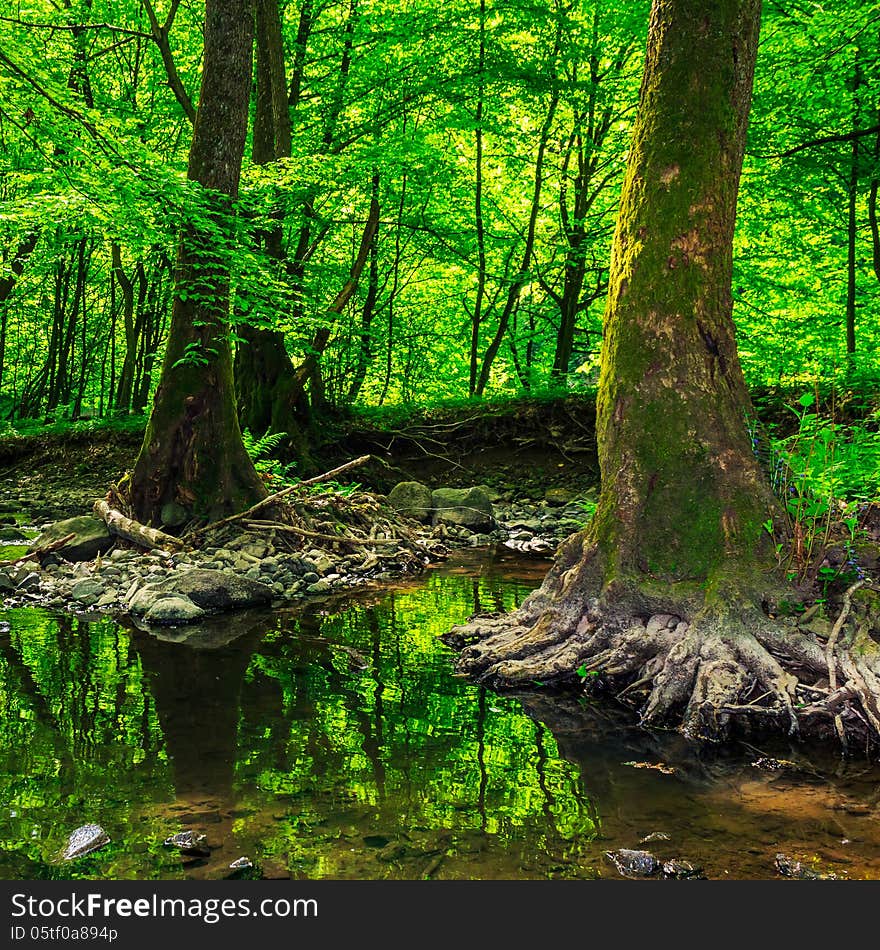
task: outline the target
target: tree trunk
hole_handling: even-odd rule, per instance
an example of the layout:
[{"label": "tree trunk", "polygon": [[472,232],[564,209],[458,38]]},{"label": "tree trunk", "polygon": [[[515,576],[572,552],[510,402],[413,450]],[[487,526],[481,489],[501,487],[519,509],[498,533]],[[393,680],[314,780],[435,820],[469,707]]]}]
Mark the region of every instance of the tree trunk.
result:
[{"label": "tree trunk", "polygon": [[[856,351],[856,321],[857,271],[856,250],[858,225],[857,218],[857,203],[859,179],[860,139],[854,135],[851,144],[851,158],[847,192],[847,285],[845,315],[845,333],[847,357],[851,360]],[[861,71],[858,48],[856,49],[853,77],[853,132],[858,133],[860,124],[860,99]]]},{"label": "tree trunk", "polygon": [[181,237],[175,278],[175,298],[162,374],[144,441],[132,475],[131,499],[136,518],[145,523],[178,524],[190,518],[213,519],[245,508],[265,495],[265,490],[243,446],[236,412],[228,328],[229,300],[228,265],[219,242],[231,238],[231,205],[237,194],[248,119],[254,17],[249,0],[206,0],[204,64],[200,99],[189,159],[188,177],[202,185],[211,204],[212,230],[190,226]]},{"label": "tree trunk", "polygon": [[[836,722],[831,706],[808,702],[791,670],[834,682],[835,654],[805,629],[777,626],[763,610],[763,601],[784,592],[765,525],[775,517],[778,507],[754,457],[746,427],[749,402],[734,343],[731,294],[732,240],[759,26],[760,0],[654,0],[645,70],[613,246],[597,422],[602,484],[597,513],[587,529],[564,542],[543,585],[513,615],[480,617],[446,635],[449,643],[463,648],[458,667],[498,686],[584,681],[643,699],[643,722],[675,722],[689,735],[718,739],[743,720],[795,730],[800,723]],[[857,654],[843,651],[839,660],[849,690],[862,707],[845,725],[880,733],[880,650],[864,635]]]}]

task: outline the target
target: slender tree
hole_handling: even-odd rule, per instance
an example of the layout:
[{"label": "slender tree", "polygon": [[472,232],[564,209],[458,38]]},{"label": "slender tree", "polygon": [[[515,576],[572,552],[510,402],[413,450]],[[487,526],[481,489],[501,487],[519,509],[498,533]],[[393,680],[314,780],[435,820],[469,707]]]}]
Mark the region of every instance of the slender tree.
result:
[{"label": "slender tree", "polygon": [[229,264],[224,245],[231,241],[231,202],[236,198],[248,121],[253,33],[253,14],[250,0],[206,0],[202,86],[190,151],[188,177],[202,187],[211,212],[202,220],[190,222],[179,242],[173,310],[162,374],[144,439],[131,479],[131,504],[139,519],[175,526],[190,518],[213,518],[239,510],[265,495],[265,490],[243,446],[236,411],[228,327],[229,305]]},{"label": "slender tree", "polygon": [[[647,693],[643,715],[646,722],[676,721],[689,733],[715,737],[726,732],[739,705],[754,700],[769,719],[797,729],[794,667],[836,677],[814,635],[777,626],[761,607],[782,591],[768,530],[779,509],[753,453],[746,423],[750,407],[734,340],[731,294],[732,240],[759,28],[760,0],[654,0],[640,101],[614,239],[598,404],[598,436],[602,483],[597,513],[587,529],[564,542],[542,587],[511,615],[476,619],[448,635],[451,643],[465,647],[459,668],[501,685],[571,679],[590,670],[606,683],[624,681],[632,696]],[[856,651],[842,653],[839,662],[866,716],[877,730],[878,650],[866,635]]]}]

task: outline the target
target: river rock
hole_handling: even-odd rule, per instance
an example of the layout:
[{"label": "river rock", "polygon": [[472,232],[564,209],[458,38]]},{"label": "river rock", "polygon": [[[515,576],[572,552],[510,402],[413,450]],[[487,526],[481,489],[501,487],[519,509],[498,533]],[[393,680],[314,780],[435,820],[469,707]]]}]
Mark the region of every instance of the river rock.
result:
[{"label": "river rock", "polygon": [[90,606],[96,603],[105,591],[104,585],[100,582],[91,578],[85,578],[75,583],[71,589],[71,595],[74,600],[86,606]]},{"label": "river rock", "polygon": [[647,851],[626,849],[621,849],[613,852],[605,852],[606,857],[612,862],[620,874],[627,877],[650,877],[658,874],[661,870],[661,864],[654,855]]},{"label": "river rock", "polygon": [[441,522],[477,530],[491,528],[494,523],[494,513],[492,503],[481,489],[475,487],[467,489],[439,488],[432,493],[431,499],[434,510],[433,517],[434,524]]},{"label": "river rock", "polygon": [[405,516],[424,522],[431,521],[433,507],[431,490],[423,484],[416,481],[399,482],[391,491],[388,496],[388,501],[397,511]]},{"label": "river rock", "polygon": [[206,834],[198,834],[192,831],[184,831],[171,836],[165,839],[163,843],[165,847],[176,848],[183,854],[188,856],[203,857],[210,856],[211,852],[206,843]]},{"label": "river rock", "polygon": [[807,867],[801,862],[783,853],[776,853],[775,858],[775,866],[779,873],[786,877],[804,880],[836,880],[837,876],[832,873],[823,873]]},{"label": "river rock", "polygon": [[546,490],[544,499],[547,504],[556,507],[561,507],[570,503],[576,496],[575,492],[563,487],[553,487]]},{"label": "river rock", "polygon": [[273,597],[272,589],[265,583],[227,571],[200,569],[193,569],[173,574],[143,587],[136,591],[130,601],[129,608],[134,615],[146,615],[162,598],[177,597],[187,599],[203,611],[221,611],[269,604]]},{"label": "river rock", "polygon": [[78,828],[71,833],[62,855],[62,860],[69,861],[95,851],[109,843],[110,838],[101,826],[96,824],[88,824]]},{"label": "river rock", "polygon": [[73,538],[54,552],[57,556],[69,561],[90,561],[113,546],[114,540],[103,521],[90,515],[85,515],[56,522],[48,526],[32,544],[30,550],[40,548],[59,540],[68,535],[73,534]]},{"label": "river rock", "polygon": [[189,597],[176,595],[162,597],[153,603],[144,616],[144,620],[149,623],[166,624],[172,624],[189,623],[205,615],[205,610],[195,604]]}]

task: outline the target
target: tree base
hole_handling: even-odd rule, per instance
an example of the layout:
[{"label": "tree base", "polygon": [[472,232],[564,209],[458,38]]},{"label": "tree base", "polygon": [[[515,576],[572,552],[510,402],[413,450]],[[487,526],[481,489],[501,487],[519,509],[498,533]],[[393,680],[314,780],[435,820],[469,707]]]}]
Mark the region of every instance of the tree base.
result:
[{"label": "tree base", "polygon": [[498,689],[558,685],[608,692],[639,708],[643,724],[676,728],[695,740],[722,741],[744,732],[782,731],[792,734],[836,736],[843,745],[880,744],[880,648],[870,633],[877,635],[880,612],[873,592],[852,611],[848,591],[839,622],[826,639],[789,621],[771,617],[763,608],[761,594],[729,581],[700,602],[690,594],[676,598],[674,591],[658,594],[632,582],[603,583],[599,553],[582,534],[565,542],[544,584],[513,613],[477,615],[442,638],[460,651],[456,669]]}]

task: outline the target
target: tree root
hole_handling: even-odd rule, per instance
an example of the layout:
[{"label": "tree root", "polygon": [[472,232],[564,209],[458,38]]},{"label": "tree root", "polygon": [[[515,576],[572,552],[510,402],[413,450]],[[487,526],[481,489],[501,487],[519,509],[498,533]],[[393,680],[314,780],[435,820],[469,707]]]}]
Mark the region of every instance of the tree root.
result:
[{"label": "tree root", "polygon": [[763,612],[756,597],[736,596],[693,610],[645,612],[645,595],[607,588],[600,597],[585,594],[590,585],[574,566],[557,563],[544,585],[511,614],[476,616],[442,638],[460,651],[457,669],[498,689],[546,685],[573,686],[593,690],[613,688],[620,700],[639,706],[644,725],[677,728],[689,737],[719,742],[738,732],[784,731],[790,734],[837,735],[843,744],[856,737],[880,744],[880,647],[871,636],[871,623],[840,620],[835,637],[824,644],[814,632],[776,622]]}]

